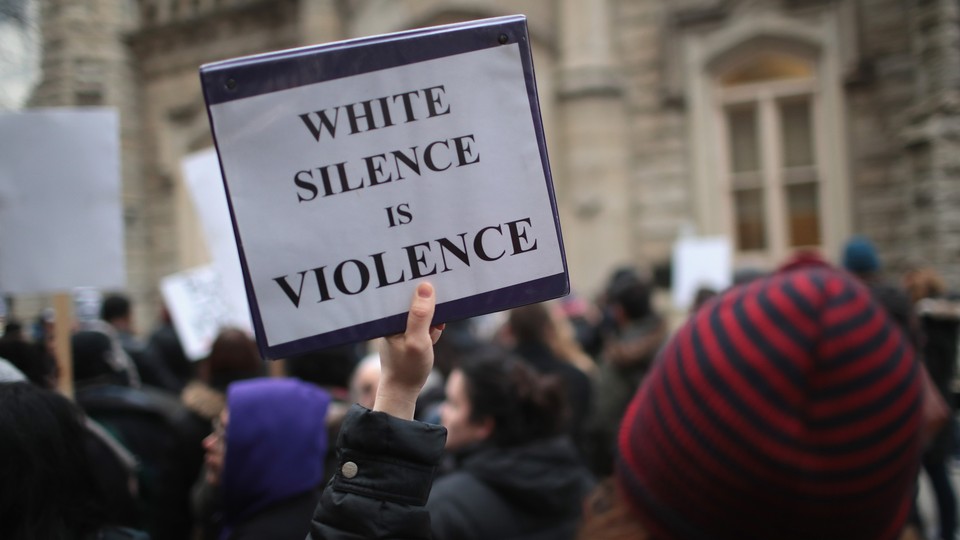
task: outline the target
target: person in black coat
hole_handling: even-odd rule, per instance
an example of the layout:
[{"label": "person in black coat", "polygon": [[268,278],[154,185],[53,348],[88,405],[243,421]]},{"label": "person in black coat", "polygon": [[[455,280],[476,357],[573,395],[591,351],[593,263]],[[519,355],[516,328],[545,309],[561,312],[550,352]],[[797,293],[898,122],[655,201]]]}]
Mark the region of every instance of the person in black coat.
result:
[{"label": "person in black coat", "polygon": [[567,410],[561,378],[540,376],[520,359],[498,350],[488,350],[467,358],[448,380],[441,421],[448,431],[446,448],[455,455],[459,468],[454,472],[435,481],[427,506],[430,513],[433,537],[466,540],[505,539],[573,539],[579,522],[581,503],[594,484],[565,430]]}]

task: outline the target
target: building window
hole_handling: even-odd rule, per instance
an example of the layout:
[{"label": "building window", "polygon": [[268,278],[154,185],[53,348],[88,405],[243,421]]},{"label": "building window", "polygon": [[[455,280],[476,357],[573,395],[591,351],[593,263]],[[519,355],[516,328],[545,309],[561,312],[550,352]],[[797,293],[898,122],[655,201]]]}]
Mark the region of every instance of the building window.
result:
[{"label": "building window", "polygon": [[821,178],[817,162],[816,80],[814,63],[806,58],[772,51],[745,54],[721,70],[715,80],[724,166],[721,177],[730,207],[730,230],[738,252],[779,259],[795,248],[816,248],[822,245]]}]

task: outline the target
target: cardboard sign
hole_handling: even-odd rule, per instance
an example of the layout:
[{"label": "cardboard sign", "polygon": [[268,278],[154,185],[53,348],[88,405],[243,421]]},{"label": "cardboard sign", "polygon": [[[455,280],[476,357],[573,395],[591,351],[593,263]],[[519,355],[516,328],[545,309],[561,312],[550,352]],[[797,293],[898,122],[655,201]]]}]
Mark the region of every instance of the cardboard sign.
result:
[{"label": "cardboard sign", "polygon": [[125,267],[120,180],[120,162],[118,113],[112,109],[64,109],[32,109],[19,112],[0,112],[0,262],[0,290],[10,294],[66,292],[76,287],[94,287],[102,289],[119,289],[125,286]]},{"label": "cardboard sign", "polygon": [[699,287],[708,287],[721,292],[730,286],[732,281],[732,248],[729,239],[725,237],[710,237],[696,238],[692,237],[679,239],[674,245],[673,258],[672,296],[674,305],[679,309],[688,309],[692,303]]},{"label": "cardboard sign", "polygon": [[227,301],[219,274],[211,264],[168,276],[161,280],[161,292],[183,346],[185,354],[193,361],[201,360],[208,355],[213,342],[222,328],[229,326],[243,328],[248,319],[247,313],[242,312],[238,313]]},{"label": "cardboard sign", "polygon": [[415,282],[430,280],[439,292],[436,322],[455,320],[566,295],[569,284],[537,98],[525,17],[514,16],[400,33],[221,62],[201,67],[201,78],[221,165],[258,342],[265,355],[273,357],[402,331]]},{"label": "cardboard sign", "polygon": [[207,246],[212,259],[211,271],[217,274],[218,290],[222,297],[221,301],[232,313],[230,318],[232,325],[251,332],[253,330],[237,245],[234,239],[233,227],[228,207],[219,164],[215,150],[211,148],[188,156],[181,162],[181,169],[202,225]]}]

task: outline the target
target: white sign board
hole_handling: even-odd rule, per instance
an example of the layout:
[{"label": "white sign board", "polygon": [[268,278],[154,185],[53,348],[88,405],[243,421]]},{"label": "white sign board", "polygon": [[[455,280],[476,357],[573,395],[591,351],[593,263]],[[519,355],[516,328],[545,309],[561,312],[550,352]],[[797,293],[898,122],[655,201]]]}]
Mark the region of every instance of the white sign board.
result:
[{"label": "white sign board", "polygon": [[226,300],[220,275],[212,264],[167,276],[161,282],[161,292],[187,357],[195,361],[203,359],[208,355],[213,342],[223,327],[242,327],[250,320],[246,313],[238,313]]},{"label": "white sign board", "polygon": [[692,303],[697,290],[702,287],[708,287],[720,292],[729,287],[732,281],[732,250],[730,241],[725,237],[705,237],[701,238],[683,238],[674,243],[672,265],[673,270],[672,283],[673,304],[679,309],[688,309]]},{"label": "white sign board", "polygon": [[12,294],[66,292],[76,287],[94,287],[102,289],[116,289],[125,287],[125,269],[121,197],[118,113],[114,109],[41,109],[16,112],[0,112],[0,258],[0,290]]},{"label": "white sign board", "polygon": [[201,75],[230,203],[260,347],[268,357],[401,331],[415,282],[429,279],[438,291],[437,322],[458,319],[564,295],[569,286],[535,88],[525,19],[519,15],[224,62],[203,67]]},{"label": "white sign board", "polygon": [[232,321],[233,325],[252,332],[252,325],[240,261],[216,151],[212,148],[188,156],[180,163],[184,177],[202,225],[207,246],[212,259],[212,271],[217,273],[223,304],[233,312]]}]

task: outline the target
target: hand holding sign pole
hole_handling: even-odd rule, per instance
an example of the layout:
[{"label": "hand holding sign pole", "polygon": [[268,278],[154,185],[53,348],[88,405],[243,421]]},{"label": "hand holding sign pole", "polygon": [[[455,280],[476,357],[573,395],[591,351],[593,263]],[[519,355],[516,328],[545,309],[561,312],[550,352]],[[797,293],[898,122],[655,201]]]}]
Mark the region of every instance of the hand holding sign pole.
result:
[{"label": "hand holding sign pole", "polygon": [[222,170],[255,330],[263,354],[273,357],[399,332],[404,327],[411,285],[429,279],[437,288],[436,321],[454,320],[562,296],[570,288],[539,110],[525,18],[513,16],[401,33],[227,61],[202,67],[201,77]]}]

